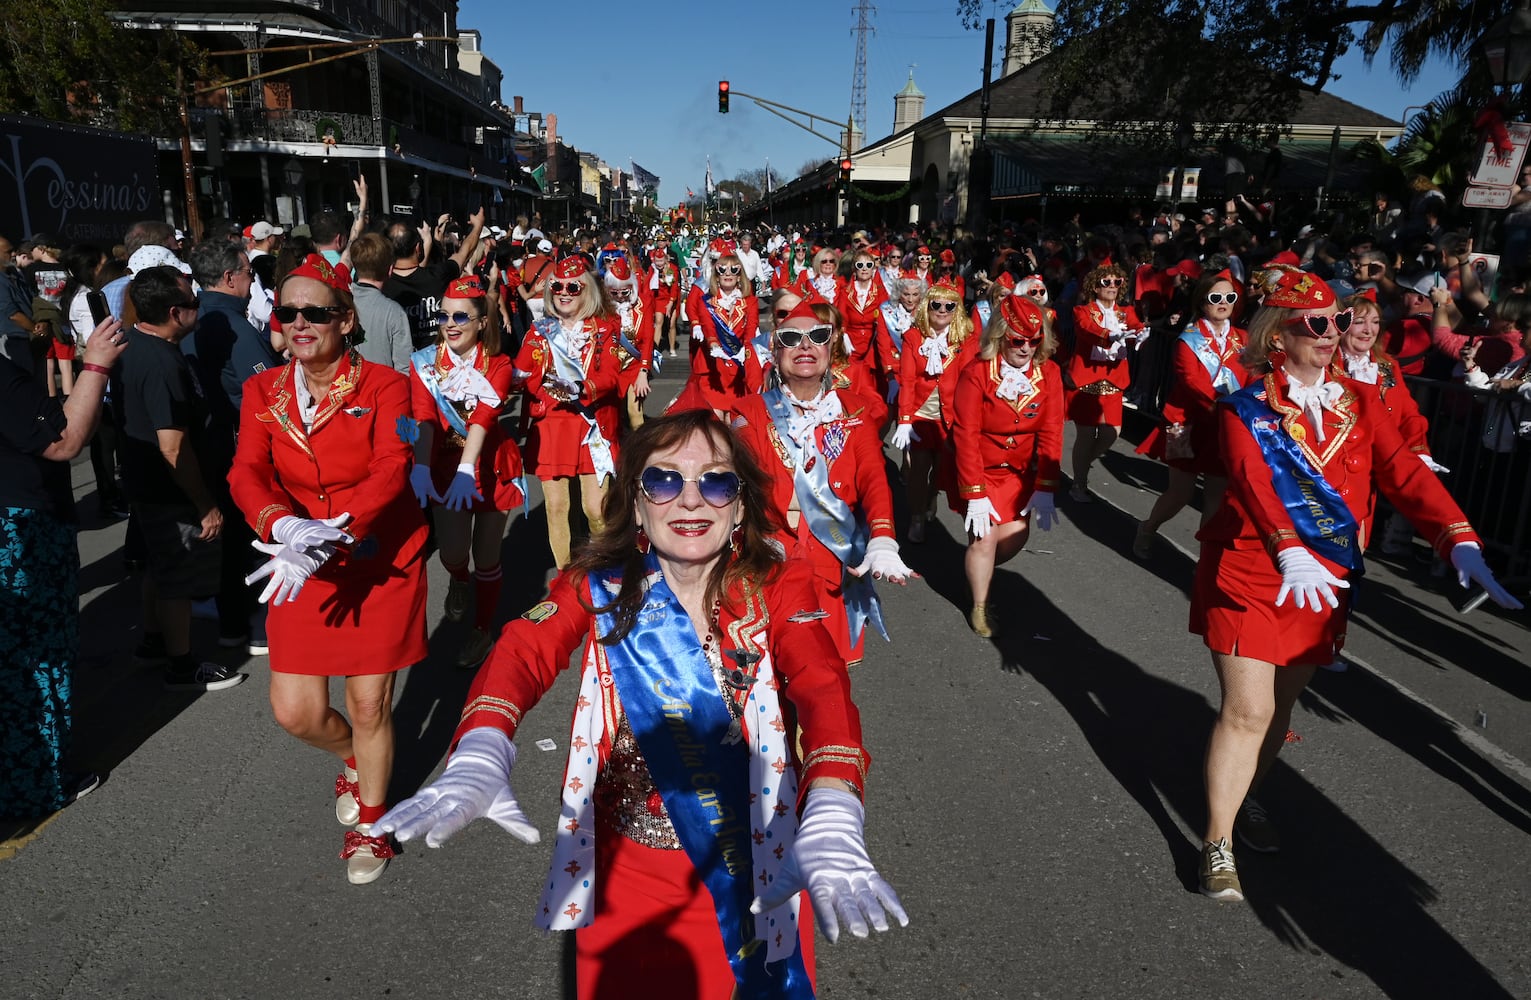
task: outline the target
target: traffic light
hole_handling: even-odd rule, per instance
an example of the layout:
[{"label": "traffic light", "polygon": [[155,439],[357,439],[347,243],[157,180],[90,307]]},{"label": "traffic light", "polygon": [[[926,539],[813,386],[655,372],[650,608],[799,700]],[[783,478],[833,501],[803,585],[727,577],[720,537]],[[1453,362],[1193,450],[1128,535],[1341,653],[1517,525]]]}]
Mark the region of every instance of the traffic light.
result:
[{"label": "traffic light", "polygon": [[721,113],[729,113],[729,82],[726,80],[721,80],[718,86],[718,111]]},{"label": "traffic light", "polygon": [[848,193],[850,186],[853,163],[849,157],[841,159],[840,164],[839,189],[841,193]]}]

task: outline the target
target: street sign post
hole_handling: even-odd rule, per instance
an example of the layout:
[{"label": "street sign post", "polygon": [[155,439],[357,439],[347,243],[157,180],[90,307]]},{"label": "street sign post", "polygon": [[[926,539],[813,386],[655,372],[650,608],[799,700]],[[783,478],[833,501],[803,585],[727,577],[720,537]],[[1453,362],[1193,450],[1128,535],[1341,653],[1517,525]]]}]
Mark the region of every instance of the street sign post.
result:
[{"label": "street sign post", "polygon": [[1510,188],[1518,182],[1520,169],[1531,141],[1531,125],[1523,122],[1513,122],[1505,124],[1511,146],[1509,152],[1502,152],[1486,139],[1477,166],[1470,178],[1471,185]]}]

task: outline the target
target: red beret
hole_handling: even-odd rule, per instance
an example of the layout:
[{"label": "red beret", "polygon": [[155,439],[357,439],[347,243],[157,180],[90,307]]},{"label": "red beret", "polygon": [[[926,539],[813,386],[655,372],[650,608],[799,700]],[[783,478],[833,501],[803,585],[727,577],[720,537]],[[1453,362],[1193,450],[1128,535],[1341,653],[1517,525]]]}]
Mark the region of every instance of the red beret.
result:
[{"label": "red beret", "polygon": [[778,327],[784,324],[791,323],[796,320],[805,320],[810,327],[824,325],[823,321],[819,319],[813,309],[809,300],[802,300],[793,308],[785,318],[778,323]]},{"label": "red beret", "polygon": [[1203,269],[1199,262],[1188,258],[1168,268],[1165,273],[1174,276],[1185,276],[1194,280],[1200,279],[1203,274]]},{"label": "red beret", "polygon": [[304,261],[283,277],[283,282],[292,277],[300,277],[318,281],[334,289],[345,292],[350,290],[346,282],[329,262],[319,254],[309,254]]},{"label": "red beret", "polygon": [[1016,287],[1016,281],[1014,275],[1008,271],[1000,274],[1000,276],[996,279],[996,283],[1003,287],[1009,288],[1013,291]]},{"label": "red beret", "polygon": [[485,291],[476,277],[468,276],[459,278],[450,283],[444,294],[444,298],[462,298],[466,299],[481,298],[485,297]]},{"label": "red beret", "polygon": [[956,264],[956,254],[950,249],[944,249],[940,252],[939,259],[944,264]]},{"label": "red beret", "polygon": [[917,256],[932,256],[931,251],[927,245],[919,245],[916,251]]}]

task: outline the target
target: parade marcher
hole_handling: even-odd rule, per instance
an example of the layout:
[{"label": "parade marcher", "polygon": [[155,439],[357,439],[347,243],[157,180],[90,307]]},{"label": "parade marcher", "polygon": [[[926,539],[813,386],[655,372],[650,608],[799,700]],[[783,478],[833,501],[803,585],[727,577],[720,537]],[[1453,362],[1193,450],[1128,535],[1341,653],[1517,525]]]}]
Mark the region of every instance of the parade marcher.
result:
[{"label": "parade marcher", "polygon": [[890,292],[890,297],[881,304],[874,325],[874,338],[876,345],[876,362],[889,388],[886,397],[890,404],[896,403],[905,332],[911,327],[925,291],[925,285],[914,279],[897,278]]},{"label": "parade marcher", "polygon": [[1201,315],[1179,335],[1172,353],[1172,382],[1163,409],[1164,429],[1156,429],[1137,451],[1163,459],[1168,467],[1168,483],[1147,518],[1139,523],[1133,544],[1134,556],[1147,559],[1158,529],[1192,500],[1198,476],[1205,476],[1201,521],[1204,525],[1221,503],[1227,484],[1227,470],[1221,456],[1216,409],[1216,400],[1243,387],[1249,376],[1242,361],[1246,332],[1234,325],[1239,294],[1230,274],[1225,271],[1201,280],[1192,298]]},{"label": "parade marcher", "polygon": [[[851,358],[849,337],[846,333],[841,314],[835,307],[816,300],[807,303],[819,323],[828,323],[836,333],[830,344],[829,374],[831,387],[841,391],[853,393],[867,402],[866,421],[876,429],[885,426],[890,411],[877,373],[868,364],[858,364]],[[766,365],[774,365],[774,344]]]},{"label": "parade marcher", "polygon": [[987,283],[987,287],[982,289],[982,295],[975,301],[971,311],[970,319],[975,329],[981,331],[986,329],[991,319],[997,312],[998,307],[1002,300],[1015,291],[1015,279],[1006,272],[993,281]]},{"label": "parade marcher", "polygon": [[953,511],[963,515],[970,539],[964,562],[973,601],[970,625],[979,636],[992,637],[995,624],[987,598],[995,566],[1009,561],[1025,547],[1033,524],[1048,532],[1056,519],[1054,496],[1059,485],[1063,435],[1064,401],[1060,370],[1048,360],[1056,345],[1045,310],[1026,296],[1010,296],[999,305],[997,316],[982,333],[978,359],[967,365],[957,380],[952,434],[958,487],[948,500]]},{"label": "parade marcher", "polygon": [[911,574],[898,555],[890,490],[884,468],[879,431],[886,412],[879,398],[837,386],[832,367],[834,340],[841,335],[819,312],[831,308],[819,303],[801,302],[775,329],[770,385],[764,392],[739,402],[735,424],[760,465],[771,472],[771,498],[784,545],[811,558],[822,600],[841,658],[853,665],[861,661],[863,631],[869,620],[886,636],[877,599],[868,576],[903,584]]},{"label": "parade marcher", "polygon": [[908,453],[907,483],[910,517],[907,539],[916,543],[924,541],[926,522],[933,514],[935,494],[950,478],[951,470],[943,468],[943,457],[948,450],[946,439],[953,416],[954,395],[957,378],[965,364],[976,356],[979,338],[975,335],[955,288],[945,285],[930,286],[905,334],[900,366],[898,403],[899,420],[890,443]]},{"label": "parade marcher", "polygon": [[875,257],[865,249],[854,254],[851,279],[840,286],[837,296],[832,302],[842,318],[845,334],[850,340],[850,359],[852,364],[866,368],[868,372],[880,378],[881,373],[874,363],[875,324],[881,305],[888,300],[888,293],[877,276],[877,263]]},{"label": "parade marcher", "polygon": [[902,269],[903,251],[895,242],[889,242],[881,247],[881,264],[878,274],[890,296],[897,296],[896,287],[897,283],[903,279]]},{"label": "parade marcher", "polygon": [[811,274],[812,266],[809,262],[809,248],[801,238],[793,240],[784,260],[775,270],[772,280],[772,289],[795,288],[800,284],[802,274]]},{"label": "parade marcher", "polygon": [[1089,468],[1111,448],[1121,429],[1123,417],[1122,394],[1129,384],[1128,353],[1149,335],[1132,307],[1120,304],[1126,285],[1126,272],[1107,257],[1088,273],[1083,283],[1084,292],[1093,300],[1074,308],[1075,344],[1068,371],[1073,387],[1068,399],[1068,417],[1076,426],[1076,438],[1072,452],[1073,481],[1069,497],[1080,503],[1092,502],[1088,487]]},{"label": "parade marcher", "polygon": [[442,506],[433,518],[440,559],[450,578],[445,603],[445,619],[456,622],[466,618],[470,592],[469,561],[472,557],[473,628],[458,655],[458,667],[475,668],[493,645],[493,628],[502,586],[501,551],[507,523],[515,510],[526,503],[526,488],[520,452],[514,440],[503,432],[499,417],[511,390],[514,372],[509,358],[502,353],[496,296],[473,278],[458,278],[448,285],[440,302],[438,343],[412,355],[411,414],[416,423],[411,487],[422,508],[432,499]]},{"label": "parade marcher", "polygon": [[573,255],[558,261],[546,286],[543,317],[533,324],[515,361],[516,388],[525,388],[528,397],[523,406],[526,463],[541,482],[551,548],[557,568],[568,565],[572,535],[570,481],[578,476],[581,504],[593,534],[600,530],[603,498],[615,471],[621,366],[616,350],[618,322],[608,296],[582,256]]},{"label": "parade marcher", "polygon": [[649,271],[647,296],[654,324],[654,339],[657,351],[668,341],[668,357],[673,358],[677,357],[679,305],[681,300],[679,272],[670,259],[667,250],[657,247],[650,251],[651,266]]},{"label": "parade marcher", "polygon": [[1335,358],[1335,373],[1377,387],[1379,396],[1407,445],[1433,472],[1450,471],[1435,463],[1429,452],[1428,433],[1429,427],[1404,379],[1398,362],[1381,347],[1382,322],[1374,291],[1368,290],[1346,299],[1341,305],[1353,315],[1349,327],[1343,331]]},{"label": "parade marcher", "polygon": [[1225,397],[1217,409],[1230,484],[1224,504],[1200,533],[1202,549],[1192,596],[1191,631],[1204,637],[1221,684],[1222,700],[1204,763],[1209,818],[1203,838],[1200,889],[1215,899],[1244,898],[1230,841],[1236,828],[1245,848],[1263,853],[1279,850],[1279,837],[1263,808],[1252,798],[1285,741],[1292,707],[1319,665],[1330,663],[1343,643],[1350,602],[1345,592],[1362,572],[1359,527],[1369,519],[1378,490],[1433,540],[1436,551],[1456,568],[1462,585],[1475,580],[1503,607],[1521,607],[1489,573],[1476,535],[1437,477],[1410,451],[1372,386],[1329,374],[1342,331],[1350,325],[1328,285],[1308,272],[1276,267],[1256,275],[1264,305],[1251,324],[1246,359],[1256,376],[1246,387]]},{"label": "parade marcher", "polygon": [[759,327],[759,301],[743,279],[743,269],[737,257],[729,253],[714,262],[710,283],[705,290],[701,284],[693,285],[688,298],[687,312],[693,325],[693,338],[700,341],[699,349],[694,349],[689,390],[700,395],[716,413],[726,414],[732,411],[738,400],[758,390],[760,373],[750,345]]},{"label": "parade marcher", "polygon": [[902,277],[916,279],[928,286],[933,281],[932,264],[935,258],[930,248],[925,245],[919,245],[914,252],[914,266],[901,271]]},{"label": "parade marcher", "polygon": [[650,373],[654,369],[655,327],[646,298],[640,294],[637,276],[627,258],[621,257],[609,261],[603,279],[618,319],[617,352],[623,369],[618,384],[625,403],[627,426],[635,429],[644,422],[644,402],[650,391]]},{"label": "parade marcher", "polygon": [[948,284],[955,288],[960,296],[965,298],[966,287],[964,279],[957,271],[957,260],[955,252],[949,248],[940,251],[931,279],[931,283],[943,283]]},{"label": "parade marcher", "polygon": [[628,439],[603,528],[541,603],[508,626],[471,690],[445,771],[438,780],[384,818],[381,828],[437,847],[468,823],[485,815],[524,843],[539,840],[510,787],[517,728],[583,644],[580,697],[574,719],[552,865],[535,921],[546,930],[576,930],[576,997],[587,1000],[632,996],[635,983],[659,984],[677,1000],[705,1000],[732,995],[811,999],[812,929],[796,910],[800,891],[808,888],[818,926],[832,944],[843,926],[857,936],[908,922],[896,895],[872,866],[863,835],[867,753],[861,746],[859,718],[806,561],[785,560],[771,540],[770,483],[734,433],[703,410],[650,420]]},{"label": "parade marcher", "polygon": [[814,252],[812,270],[803,272],[792,289],[803,299],[818,299],[833,305],[839,296],[839,290],[844,280],[838,276],[838,259],[834,250],[828,247],[821,247]]},{"label": "parade marcher", "polygon": [[[356,326],[348,284],[316,253],[278,281],[273,316],[283,327],[292,361],[249,378],[244,388],[238,446],[230,481],[232,495],[260,540],[253,547],[271,558],[247,582],[266,581],[259,600],[269,604],[270,698],[276,721],[293,736],[340,759],[343,768],[335,783],[334,816],[348,829],[342,853],[350,883],[364,884],[378,879],[395,852],[386,834],[371,827],[384,813],[394,754],[392,711],[394,673],[426,658],[426,523],[409,490],[409,382],[392,368],[364,361],[348,342]],[[329,681],[344,677],[345,717],[330,704]]]}]

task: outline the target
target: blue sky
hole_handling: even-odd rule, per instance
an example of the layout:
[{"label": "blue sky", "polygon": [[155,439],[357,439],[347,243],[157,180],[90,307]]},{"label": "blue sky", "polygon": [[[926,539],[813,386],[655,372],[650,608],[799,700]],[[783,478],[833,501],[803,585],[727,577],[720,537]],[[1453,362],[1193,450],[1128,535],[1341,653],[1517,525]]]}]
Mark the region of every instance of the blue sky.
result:
[{"label": "blue sky", "polygon": [[[502,0],[460,0],[459,26],[481,30],[485,52],[504,70],[503,100],[522,94],[526,110],[558,114],[560,136],[581,150],[593,152],[625,170],[630,159],[662,177],[661,204],[675,204],[689,188],[700,192],[708,153],[716,181],[767,163],[790,179],[807,160],[835,155],[834,147],[735,96],[728,116],[716,112],[717,81],[727,78],[735,89],[843,120],[849,113],[855,50],[853,0],[779,0],[766,4],[599,3],[580,5],[506,3]],[[981,85],[983,32],[962,29],[952,0],[878,2],[867,58],[867,135],[872,141],[891,132],[894,94],[904,86],[911,63],[930,112],[954,101]],[[1423,104],[1453,84],[1457,75],[1441,63],[1430,63],[1412,87],[1404,90],[1380,59],[1370,71],[1355,52],[1342,59],[1331,92],[1379,113],[1401,119],[1406,106]],[[1006,4],[999,5],[996,49],[1002,48]]]}]

